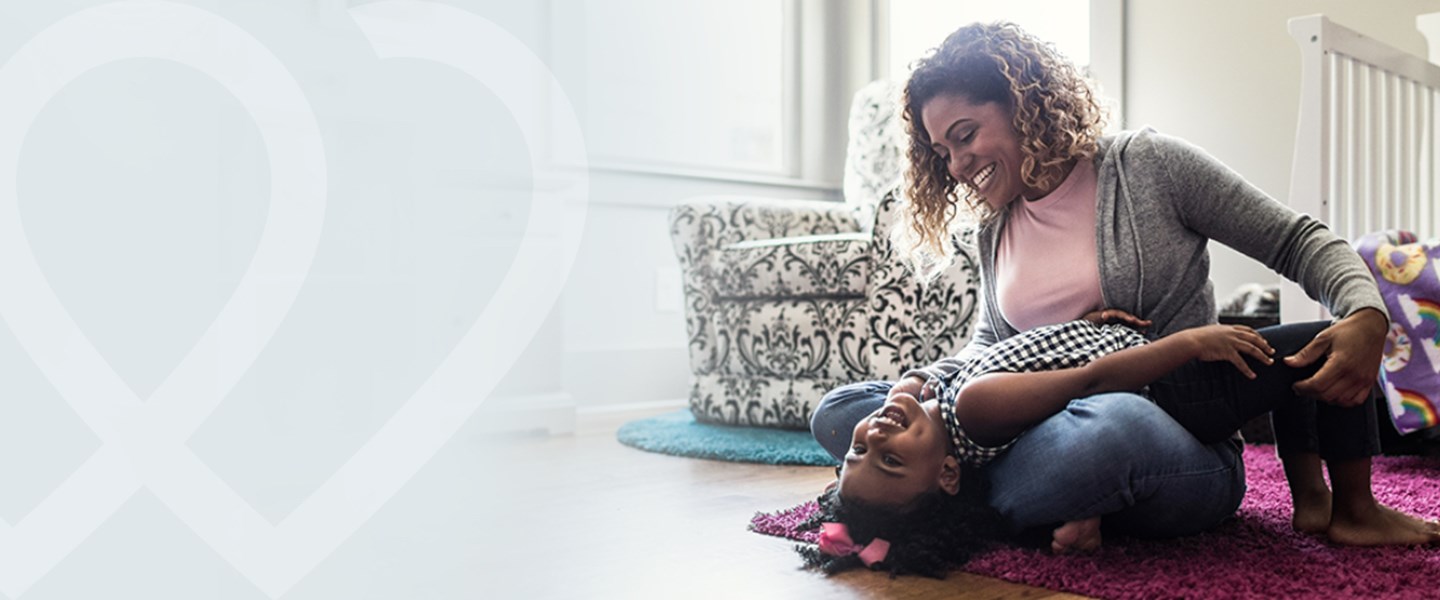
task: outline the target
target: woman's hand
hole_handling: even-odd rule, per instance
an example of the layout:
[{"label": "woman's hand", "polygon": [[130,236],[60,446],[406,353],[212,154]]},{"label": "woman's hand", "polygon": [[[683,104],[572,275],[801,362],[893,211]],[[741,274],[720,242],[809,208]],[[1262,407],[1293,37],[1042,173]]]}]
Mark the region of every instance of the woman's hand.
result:
[{"label": "woman's hand", "polygon": [[1257,376],[1243,358],[1249,356],[1266,365],[1272,364],[1273,360],[1270,356],[1275,351],[1262,336],[1252,328],[1238,325],[1211,325],[1184,330],[1173,335],[1183,337],[1191,344],[1194,358],[1207,362],[1224,361],[1229,362],[1248,378],[1253,379]]},{"label": "woman's hand", "polygon": [[1126,325],[1134,329],[1143,330],[1151,325],[1151,321],[1141,319],[1125,311],[1118,309],[1109,308],[1101,310],[1093,311],[1084,315],[1082,319],[1098,324],[1105,324],[1118,323]]},{"label": "woman's hand", "polygon": [[1388,328],[1388,318],[1376,309],[1363,309],[1350,315],[1322,331],[1308,344],[1294,355],[1285,358],[1285,363],[1292,367],[1305,367],[1324,356],[1327,360],[1314,375],[1293,385],[1296,393],[1332,404],[1347,407],[1363,403],[1376,383]]}]

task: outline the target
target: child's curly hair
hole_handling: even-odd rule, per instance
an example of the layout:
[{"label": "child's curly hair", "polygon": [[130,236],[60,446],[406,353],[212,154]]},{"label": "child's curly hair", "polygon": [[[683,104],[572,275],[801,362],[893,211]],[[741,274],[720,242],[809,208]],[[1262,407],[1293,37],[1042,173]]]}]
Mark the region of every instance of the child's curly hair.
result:
[{"label": "child's curly hair", "polygon": [[921,123],[921,109],[929,100],[944,94],[958,94],[977,104],[996,102],[1011,112],[1012,124],[1021,141],[1020,175],[1026,185],[1047,189],[1059,184],[1068,161],[1095,157],[1106,117],[1090,81],[1051,44],[1032,36],[1011,22],[966,25],[948,36],[940,46],[918,61],[903,94],[903,116],[909,137],[906,191],[910,201],[911,225],[916,235],[914,251],[924,250],[949,258],[950,250],[943,240],[960,201],[979,222],[991,219],[996,215],[982,199],[953,179]]},{"label": "child's curly hair", "polygon": [[[797,528],[801,530],[815,530],[825,522],[844,523],[855,543],[867,544],[877,537],[891,542],[884,560],[874,564],[872,569],[888,571],[892,577],[904,574],[913,574],[942,579],[949,570],[963,565],[974,555],[1001,541],[1018,539],[1011,535],[1003,518],[984,501],[983,485],[967,485],[955,496],[939,490],[921,497],[903,509],[887,508],[842,498],[837,487],[826,490],[817,500],[820,509]],[[864,566],[858,555],[831,556],[810,545],[796,545],[795,550],[804,558],[806,568],[818,569],[828,575]],[[976,481],[975,473],[967,473],[961,478]]]}]

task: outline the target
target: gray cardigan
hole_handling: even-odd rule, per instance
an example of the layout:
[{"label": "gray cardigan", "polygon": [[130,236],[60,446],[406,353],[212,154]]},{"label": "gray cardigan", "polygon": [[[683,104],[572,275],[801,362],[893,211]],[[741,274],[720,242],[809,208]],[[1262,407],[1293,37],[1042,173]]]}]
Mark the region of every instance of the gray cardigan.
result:
[{"label": "gray cardigan", "polygon": [[[1121,309],[1154,322],[1147,333],[1153,338],[1216,322],[1216,308],[1210,275],[1207,243],[1211,238],[1253,258],[1300,285],[1308,294],[1341,318],[1368,306],[1386,313],[1383,301],[1367,268],[1350,246],[1312,216],[1297,213],[1273,199],[1198,147],[1148,129],[1102,138],[1095,162],[1097,173],[1097,244],[1102,296],[1106,307]],[[1007,215],[1003,213],[980,228],[977,237],[980,263],[982,301],[973,338],[957,356],[905,373],[925,378],[950,375],[966,355],[1018,333],[1001,315],[995,291],[995,251]]]}]

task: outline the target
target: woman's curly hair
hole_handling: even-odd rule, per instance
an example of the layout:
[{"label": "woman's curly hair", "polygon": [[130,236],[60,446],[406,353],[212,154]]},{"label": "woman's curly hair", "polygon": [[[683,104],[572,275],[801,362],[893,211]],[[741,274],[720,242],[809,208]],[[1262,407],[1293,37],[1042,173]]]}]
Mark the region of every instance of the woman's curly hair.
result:
[{"label": "woman's curly hair", "polygon": [[981,223],[997,214],[967,187],[952,178],[921,122],[921,108],[939,95],[957,94],[976,104],[996,102],[1008,110],[1021,143],[1020,177],[1029,186],[1048,190],[1059,183],[1070,160],[1094,158],[1106,116],[1090,81],[1050,43],[1040,40],[1009,22],[975,23],[958,29],[916,64],[903,93],[903,115],[909,139],[906,186],[914,235],[913,251],[927,250],[947,258],[952,254],[944,239],[959,202]]},{"label": "woman's curly hair", "polygon": [[[845,524],[852,541],[865,545],[877,537],[890,541],[890,548],[884,560],[876,563],[872,569],[888,571],[892,577],[904,574],[943,578],[949,570],[962,566],[974,555],[1002,541],[1022,541],[1009,533],[1005,520],[984,501],[983,485],[967,485],[955,496],[937,490],[922,496],[902,509],[889,508],[843,498],[836,487],[826,490],[817,500],[819,510],[797,527],[801,530],[813,530],[828,522]],[[797,545],[795,549],[804,558],[806,568],[818,569],[828,575],[864,566],[858,555],[831,556],[810,545]],[[978,472],[962,474],[962,479],[978,481]]]}]

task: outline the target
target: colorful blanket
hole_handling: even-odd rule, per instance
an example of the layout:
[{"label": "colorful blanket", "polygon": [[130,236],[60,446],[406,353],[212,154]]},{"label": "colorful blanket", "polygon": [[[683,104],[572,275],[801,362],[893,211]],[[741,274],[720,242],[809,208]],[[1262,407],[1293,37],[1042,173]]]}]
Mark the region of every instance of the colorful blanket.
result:
[{"label": "colorful blanket", "polygon": [[1354,246],[1374,274],[1392,321],[1380,375],[1395,428],[1403,435],[1440,424],[1436,409],[1440,407],[1440,247],[1433,243],[1417,243],[1415,234],[1393,230],[1365,235]]}]

